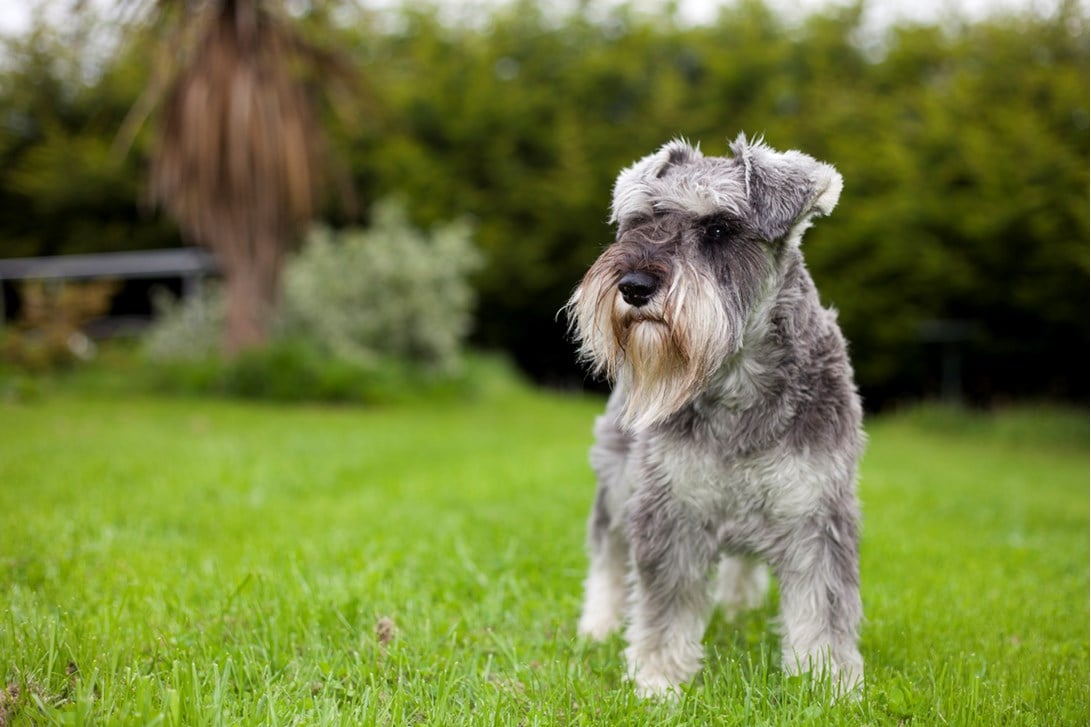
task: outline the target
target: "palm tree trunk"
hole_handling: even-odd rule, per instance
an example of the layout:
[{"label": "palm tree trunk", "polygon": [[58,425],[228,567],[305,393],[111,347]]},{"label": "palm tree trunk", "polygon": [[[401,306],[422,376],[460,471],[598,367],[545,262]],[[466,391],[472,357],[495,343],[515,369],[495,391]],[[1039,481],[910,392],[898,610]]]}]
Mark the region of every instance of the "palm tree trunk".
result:
[{"label": "palm tree trunk", "polygon": [[[223,349],[230,358],[246,349],[263,345],[268,341],[280,286],[280,276],[286,244],[283,240],[256,235],[249,245],[236,246],[233,254],[229,254],[225,262],[225,286],[227,313],[223,342]],[[219,245],[214,248],[224,251],[229,249],[227,245]]]}]

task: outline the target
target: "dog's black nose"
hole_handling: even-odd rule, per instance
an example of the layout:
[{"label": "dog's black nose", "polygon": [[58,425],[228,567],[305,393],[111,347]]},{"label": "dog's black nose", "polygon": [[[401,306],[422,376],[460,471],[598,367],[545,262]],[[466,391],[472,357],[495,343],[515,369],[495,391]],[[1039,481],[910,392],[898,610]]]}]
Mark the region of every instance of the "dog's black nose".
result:
[{"label": "dog's black nose", "polygon": [[630,272],[623,276],[618,284],[618,288],[624,300],[631,306],[640,307],[647,304],[658,288],[658,281],[650,275],[642,272]]}]

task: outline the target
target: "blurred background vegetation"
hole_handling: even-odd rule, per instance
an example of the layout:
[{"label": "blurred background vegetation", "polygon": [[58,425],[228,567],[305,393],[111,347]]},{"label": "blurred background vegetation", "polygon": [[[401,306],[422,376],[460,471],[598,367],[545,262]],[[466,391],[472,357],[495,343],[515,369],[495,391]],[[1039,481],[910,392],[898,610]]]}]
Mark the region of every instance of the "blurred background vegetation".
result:
[{"label": "blurred background vegetation", "polygon": [[[804,250],[825,302],[837,307],[869,408],[939,394],[952,373],[969,401],[988,405],[1022,397],[1086,402],[1088,388],[1089,42],[1087,8],[1070,0],[1017,13],[866,29],[866,2],[817,10],[806,17],[785,17],[761,0],[730,3],[708,24],[682,22],[674,5],[656,13],[587,1],[569,15],[546,12],[535,2],[503,3],[462,22],[415,3],[379,12],[348,2],[259,3],[351,79],[333,85],[320,64],[288,64],[326,132],[321,148],[334,183],[317,188],[313,216],[329,229],[308,234],[291,226],[295,294],[277,298],[287,309],[270,325],[331,333],[317,346],[283,333],[271,369],[290,359],[305,368],[316,355],[388,375],[395,360],[432,372],[451,367],[453,345],[503,352],[538,382],[569,388],[585,385],[557,311],[612,233],[606,221],[611,186],[618,170],[674,136],[685,136],[711,154],[726,153],[726,140],[742,129],[780,148],[799,148],[838,167],[847,182],[838,210],[809,233]],[[161,127],[131,122],[155,80],[169,35],[161,15],[132,12],[133,2],[99,13],[84,3],[74,26],[37,22],[30,32],[4,39],[0,83],[0,258],[176,247],[193,238],[148,203],[147,184]],[[189,304],[209,308],[208,315],[161,307],[188,352],[216,348],[200,326],[223,319],[206,296]],[[10,280],[3,288],[10,360],[29,307]],[[151,312],[148,287],[127,284],[111,298],[112,313]],[[400,228],[405,252],[353,250],[351,241],[395,239]],[[345,342],[353,317],[382,319],[363,333],[365,343]],[[221,384],[255,362],[252,356],[212,375]],[[383,313],[377,293],[405,303]],[[370,355],[374,340],[391,342],[392,350]],[[389,266],[403,257],[410,272],[399,276]],[[450,290],[450,306],[435,300],[436,289]],[[403,336],[388,333],[412,325],[423,331]]]}]

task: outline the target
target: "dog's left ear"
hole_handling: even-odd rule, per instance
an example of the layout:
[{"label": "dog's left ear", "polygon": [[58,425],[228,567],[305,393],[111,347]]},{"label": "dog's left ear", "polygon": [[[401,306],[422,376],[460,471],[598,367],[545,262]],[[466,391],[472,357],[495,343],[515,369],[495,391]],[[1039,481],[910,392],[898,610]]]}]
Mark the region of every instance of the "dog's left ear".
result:
[{"label": "dog's left ear", "polygon": [[736,160],[743,168],[746,193],[750,208],[751,221],[763,237],[771,242],[783,240],[789,244],[797,244],[813,217],[829,215],[837,204],[843,185],[842,177],[834,167],[798,151],[776,152],[761,141],[748,141],[743,133],[729,145]]}]

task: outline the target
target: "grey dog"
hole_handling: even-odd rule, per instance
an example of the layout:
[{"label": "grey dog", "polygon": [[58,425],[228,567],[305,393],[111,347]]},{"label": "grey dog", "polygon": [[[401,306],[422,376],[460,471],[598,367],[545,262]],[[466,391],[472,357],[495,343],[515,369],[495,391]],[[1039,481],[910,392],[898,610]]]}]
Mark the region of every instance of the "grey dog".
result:
[{"label": "grey dog", "polygon": [[843,179],[834,168],[796,150],[780,153],[741,134],[731,145],[732,157],[707,157],[684,141],[673,141],[619,173],[613,193],[611,222],[617,224],[617,238],[590,268],[566,306],[582,359],[615,384],[604,414],[596,422],[591,462],[599,484],[589,523],[590,566],[578,632],[598,641],[625,623],[627,673],[641,696],[669,695],[698,672],[702,658],[701,642],[714,598],[731,614],[763,602],[771,568],[780,590],[783,668],[790,673],[811,671],[832,679],[839,691],[861,684],[863,667],[856,640],[862,609],[859,593],[856,469],[864,445],[859,398],[835,313],[822,307],[800,251],[801,239],[813,217],[829,214],[839,199]]}]

